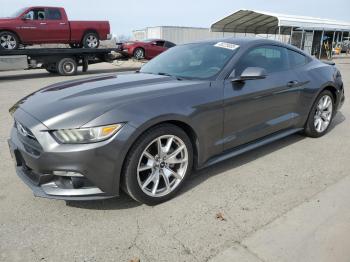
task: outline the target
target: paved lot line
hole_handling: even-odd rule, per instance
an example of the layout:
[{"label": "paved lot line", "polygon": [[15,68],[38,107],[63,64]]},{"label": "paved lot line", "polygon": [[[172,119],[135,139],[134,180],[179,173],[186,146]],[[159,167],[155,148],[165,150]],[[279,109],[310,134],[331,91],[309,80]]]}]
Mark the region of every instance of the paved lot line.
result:
[{"label": "paved lot line", "polygon": [[348,176],[337,183],[318,194],[309,201],[295,208],[241,242],[248,249],[233,247],[218,256],[223,256],[223,260],[212,260],[215,261],[259,261],[257,260],[249,260],[252,253],[255,254],[264,261],[293,262],[312,262],[316,261],[321,262],[325,261],[350,262],[350,256],[349,242],[350,228],[350,176]]}]

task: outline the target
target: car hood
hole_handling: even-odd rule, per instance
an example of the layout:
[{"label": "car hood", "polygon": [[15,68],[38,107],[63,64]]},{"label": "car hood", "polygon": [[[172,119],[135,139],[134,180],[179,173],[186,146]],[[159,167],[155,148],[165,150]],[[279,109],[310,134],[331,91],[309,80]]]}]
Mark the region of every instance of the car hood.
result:
[{"label": "car hood", "polygon": [[94,119],[108,111],[127,104],[136,103],[142,99],[165,95],[171,90],[171,92],[177,92],[176,87],[187,85],[197,81],[177,80],[172,77],[138,73],[132,74],[114,75],[108,75],[65,82],[46,87],[24,98],[16,103],[9,111],[14,112],[18,107],[25,111],[41,122],[50,129],[79,128]]}]

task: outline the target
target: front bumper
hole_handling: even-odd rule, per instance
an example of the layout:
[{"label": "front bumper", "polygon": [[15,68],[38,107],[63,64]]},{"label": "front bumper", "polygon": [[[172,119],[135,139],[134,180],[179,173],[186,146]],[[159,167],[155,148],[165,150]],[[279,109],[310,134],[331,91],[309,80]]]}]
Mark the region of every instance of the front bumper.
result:
[{"label": "front bumper", "polygon": [[[14,115],[15,119],[28,129],[34,137],[27,137],[14,126],[11,132],[11,137],[8,141],[11,154],[15,161],[17,175],[31,188],[35,196],[58,199],[69,200],[87,200],[111,198],[119,195],[119,182],[122,164],[126,153],[124,151],[125,142],[132,130],[130,126],[126,125],[112,138],[102,142],[90,144],[70,145],[65,145],[57,143],[49,133],[46,127],[31,116],[19,108]],[[79,173],[83,177],[67,177],[55,175],[54,171],[63,171]]]}]

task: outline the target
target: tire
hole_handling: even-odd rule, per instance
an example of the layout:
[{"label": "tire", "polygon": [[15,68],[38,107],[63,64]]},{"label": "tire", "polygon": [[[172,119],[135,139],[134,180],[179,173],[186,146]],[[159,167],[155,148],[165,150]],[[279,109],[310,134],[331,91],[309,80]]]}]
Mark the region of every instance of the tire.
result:
[{"label": "tire", "polygon": [[50,64],[44,69],[47,69],[45,70],[51,74],[56,74],[58,73],[56,64]]},{"label": "tire", "polygon": [[[169,124],[163,124],[147,130],[135,143],[130,150],[126,158],[123,169],[122,182],[124,191],[136,201],[149,205],[155,205],[166,201],[174,197],[181,188],[192,170],[193,162],[193,150],[191,141],[185,132],[176,126]],[[164,151],[161,152],[162,158],[157,162],[158,157],[154,155],[159,153],[158,145],[159,137]],[[176,156],[170,156],[173,152]],[[176,150],[180,150],[177,154],[176,155]]]},{"label": "tire", "polygon": [[141,60],[145,58],[145,50],[142,48],[136,48],[133,53],[133,57],[138,60]]},{"label": "tire", "polygon": [[77,63],[74,59],[70,58],[64,58],[60,60],[57,65],[57,70],[60,75],[66,76],[75,75],[77,72]]},{"label": "tire", "polygon": [[73,49],[82,48],[82,44],[76,43],[72,44],[69,44],[69,46]]},{"label": "tire", "polygon": [[[322,136],[326,134],[332,122],[335,113],[334,102],[334,98],[332,92],[325,90],[320,93],[316,99],[314,104],[309,114],[308,119],[305,126],[305,135],[313,138],[317,138]],[[324,104],[327,103],[327,105]]]},{"label": "tire", "polygon": [[1,32],[0,33],[0,50],[15,50],[19,48],[19,39],[16,34],[13,33],[8,31],[3,31]]},{"label": "tire", "polygon": [[88,70],[89,65],[89,61],[87,59],[83,59],[82,66],[82,72],[87,72]]},{"label": "tire", "polygon": [[50,73],[51,74],[57,74],[58,73],[57,70],[53,69],[46,68],[46,71]]},{"label": "tire", "polygon": [[85,34],[83,38],[82,44],[85,48],[89,48],[93,49],[98,48],[100,44],[100,40],[98,34],[94,32],[89,32]]}]

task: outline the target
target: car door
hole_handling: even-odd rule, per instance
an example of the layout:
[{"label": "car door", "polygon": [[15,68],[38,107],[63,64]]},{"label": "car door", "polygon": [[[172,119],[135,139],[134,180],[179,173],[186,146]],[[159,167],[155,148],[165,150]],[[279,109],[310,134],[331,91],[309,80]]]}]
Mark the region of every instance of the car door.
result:
[{"label": "car door", "polygon": [[70,37],[70,29],[68,21],[65,20],[60,11],[58,8],[48,8],[44,11],[46,11],[46,20],[47,28],[46,26],[47,31],[46,33],[48,36],[48,41],[52,43],[66,43],[69,41]]},{"label": "car door", "polygon": [[45,10],[41,8],[35,8],[28,10],[28,11],[24,16],[22,20],[22,24],[19,26],[18,30],[22,40],[25,43],[36,43],[45,42],[47,39],[47,26],[45,20]]},{"label": "car door", "polygon": [[150,43],[148,50],[148,54],[146,55],[150,58],[153,58],[161,53],[166,50],[164,46],[165,45],[165,41],[159,40],[158,41],[154,41]]},{"label": "car door", "polygon": [[296,75],[289,68],[287,51],[284,47],[270,45],[254,47],[251,49],[240,58],[234,69],[235,77],[239,77],[244,70],[249,67],[260,67],[266,70],[267,76],[263,79],[240,81],[233,81],[229,79],[225,80],[224,95],[224,150],[239,146],[246,143],[260,138],[278,131],[292,127],[296,122],[298,116],[296,112],[297,104],[299,100],[299,93],[296,81]]}]

